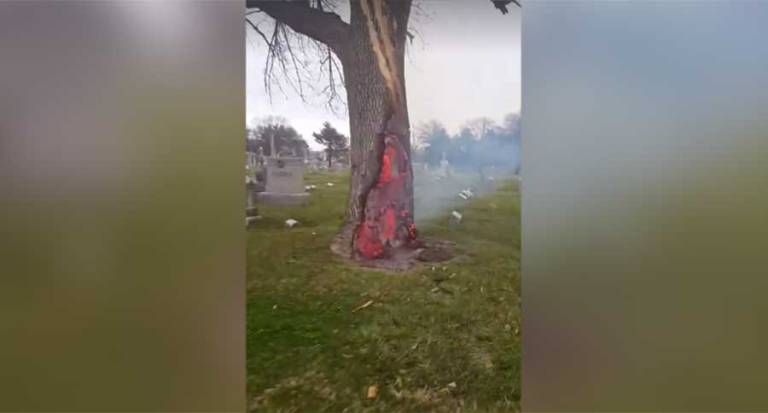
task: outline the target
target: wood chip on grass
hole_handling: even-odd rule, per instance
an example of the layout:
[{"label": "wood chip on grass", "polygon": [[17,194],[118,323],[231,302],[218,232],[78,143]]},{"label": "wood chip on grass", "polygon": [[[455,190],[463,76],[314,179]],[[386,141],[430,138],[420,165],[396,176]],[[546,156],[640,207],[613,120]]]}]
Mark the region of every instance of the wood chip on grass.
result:
[{"label": "wood chip on grass", "polygon": [[375,385],[371,385],[373,386],[369,386],[367,390],[367,398],[370,399],[374,399],[377,397],[378,393],[378,387]]},{"label": "wood chip on grass", "polygon": [[352,310],[353,313],[366,308],[373,304],[373,300],[370,300],[360,306]]}]

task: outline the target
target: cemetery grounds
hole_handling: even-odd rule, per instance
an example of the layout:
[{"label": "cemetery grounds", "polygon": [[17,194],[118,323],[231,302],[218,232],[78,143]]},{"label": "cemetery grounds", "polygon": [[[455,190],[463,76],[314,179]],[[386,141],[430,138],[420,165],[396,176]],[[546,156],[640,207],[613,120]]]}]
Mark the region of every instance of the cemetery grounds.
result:
[{"label": "cemetery grounds", "polygon": [[[514,181],[499,181],[496,190],[464,201],[456,195],[478,177],[460,175],[441,180],[439,185],[416,176],[416,214],[420,211],[420,198],[436,199],[444,208],[419,226],[421,235],[453,241],[459,250],[455,259],[403,272],[382,272],[348,264],[330,252],[329,246],[342,221],[347,193],[347,172],[308,172],[304,183],[316,186],[307,205],[299,207],[258,205],[261,218],[247,232],[247,379],[249,412],[512,412],[520,410],[520,194]],[[463,214],[461,223],[453,226],[449,220],[453,209]],[[300,221],[294,228],[286,228],[285,221],[290,218]]]}]

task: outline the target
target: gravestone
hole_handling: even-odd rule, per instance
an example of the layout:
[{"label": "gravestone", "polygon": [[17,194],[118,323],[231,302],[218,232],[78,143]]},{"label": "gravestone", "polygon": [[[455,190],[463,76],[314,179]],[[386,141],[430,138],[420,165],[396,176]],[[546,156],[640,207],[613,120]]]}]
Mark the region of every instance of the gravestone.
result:
[{"label": "gravestone", "polygon": [[249,227],[257,221],[260,217],[258,213],[258,210],[255,205],[255,200],[257,192],[257,182],[250,177],[246,177],[246,217],[245,219],[246,227]]},{"label": "gravestone", "polygon": [[246,154],[246,169],[250,170],[254,170],[257,168],[258,164],[258,154],[253,152],[247,151]]},{"label": "gravestone", "polygon": [[450,176],[450,165],[446,157],[445,153],[443,153],[438,172],[438,176],[444,178]]},{"label": "gravestone", "polygon": [[300,157],[271,157],[266,159],[266,186],[265,191],[257,194],[257,201],[272,204],[291,205],[302,204],[308,199],[309,194],[305,192],[305,187],[303,178],[304,172],[304,159]]},{"label": "gravestone", "polygon": [[248,176],[246,178],[246,209],[254,207],[254,202],[256,198],[257,190],[257,182],[252,177]]}]

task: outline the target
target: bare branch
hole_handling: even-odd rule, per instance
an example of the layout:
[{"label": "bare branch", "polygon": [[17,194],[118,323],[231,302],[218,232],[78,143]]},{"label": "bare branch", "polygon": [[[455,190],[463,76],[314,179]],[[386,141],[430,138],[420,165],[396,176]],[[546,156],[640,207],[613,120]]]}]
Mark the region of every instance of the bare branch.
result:
[{"label": "bare branch", "polygon": [[[303,86],[302,77],[299,71],[300,68],[290,43],[290,41],[284,28],[280,24],[281,30],[288,54],[291,60],[296,76],[298,84],[298,92],[303,101],[305,101],[305,97],[303,91]],[[302,64],[301,68],[305,68]]]},{"label": "bare branch", "polygon": [[278,21],[285,24],[293,30],[325,44],[339,55],[343,54],[349,40],[349,25],[342,20],[338,14],[311,7],[309,1],[286,1],[264,0],[246,0],[247,9],[256,8]]},{"label": "bare branch", "polygon": [[491,0],[494,5],[494,7],[500,10],[502,14],[507,14],[508,12],[507,5],[511,4],[509,3],[514,3],[519,8],[521,8],[521,5],[518,0]]},{"label": "bare branch", "polygon": [[265,89],[271,100],[271,84],[270,82],[274,59],[277,53],[275,49],[276,49],[276,45],[273,45],[273,40],[268,39],[264,32],[260,30],[258,26],[251,21],[250,19],[246,18],[246,23],[250,25],[250,26],[264,41],[268,48],[264,71],[264,83]]},{"label": "bare branch", "polygon": [[[273,67],[275,59],[280,66],[282,73],[286,75],[285,78],[289,85],[299,96],[303,102],[307,101],[302,89],[302,78],[295,63],[295,59],[290,44],[290,39],[287,37],[284,25],[277,21],[274,28],[271,43],[273,47],[272,59],[271,62]],[[288,73],[292,61],[296,74],[296,81],[298,85],[294,83]],[[269,77],[265,76],[265,82],[269,81],[272,76],[270,71]],[[284,92],[279,82],[276,82],[281,91]]]},{"label": "bare branch", "polygon": [[346,108],[344,100],[338,92],[337,88],[338,88],[336,76],[339,76],[342,87],[344,83],[343,74],[342,70],[339,67],[338,61],[333,54],[330,48],[327,49],[327,57],[323,62],[327,62],[328,68],[329,84],[322,90],[328,97],[326,103],[327,107],[335,114],[338,114],[336,108],[335,103],[339,102]]},{"label": "bare branch", "polygon": [[[247,24],[264,40],[268,48],[264,69],[264,86],[271,102],[273,85],[284,94],[283,83],[287,83],[298,95],[307,104],[307,89],[324,97],[326,106],[335,114],[339,114],[339,108],[346,112],[343,71],[339,52],[329,45],[299,31],[293,26],[258,8],[255,8],[247,13],[264,13],[275,26],[271,36],[266,35],[260,24],[246,18]],[[297,6],[310,8],[315,12],[325,15],[332,15],[328,12],[336,9],[334,0],[293,0],[291,7]],[[285,1],[275,0],[266,5],[263,0],[254,2],[249,0],[249,6],[257,3],[267,8],[274,3],[284,6]],[[309,67],[308,58],[319,63],[320,70]],[[324,83],[326,87],[316,87]],[[298,9],[290,8],[292,13]],[[275,72],[276,66],[280,73]],[[315,73],[318,77],[314,81]],[[345,37],[344,42],[349,41]]]},{"label": "bare branch", "polygon": [[252,28],[254,30],[260,35],[267,45],[271,52],[272,48],[272,45],[270,41],[269,41],[264,33],[249,19],[246,18],[246,21]]}]

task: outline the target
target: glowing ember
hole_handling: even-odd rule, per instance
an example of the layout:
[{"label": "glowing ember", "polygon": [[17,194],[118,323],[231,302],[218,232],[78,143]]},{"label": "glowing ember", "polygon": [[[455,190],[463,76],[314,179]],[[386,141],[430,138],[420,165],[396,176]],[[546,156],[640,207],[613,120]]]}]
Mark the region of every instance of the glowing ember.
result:
[{"label": "glowing ember", "polygon": [[403,244],[416,239],[417,233],[408,209],[406,187],[407,179],[410,175],[410,162],[396,135],[389,134],[385,135],[385,145],[379,177],[367,197],[364,219],[358,230],[355,244],[357,252],[367,259],[378,258],[385,254],[388,248],[396,248]]}]

